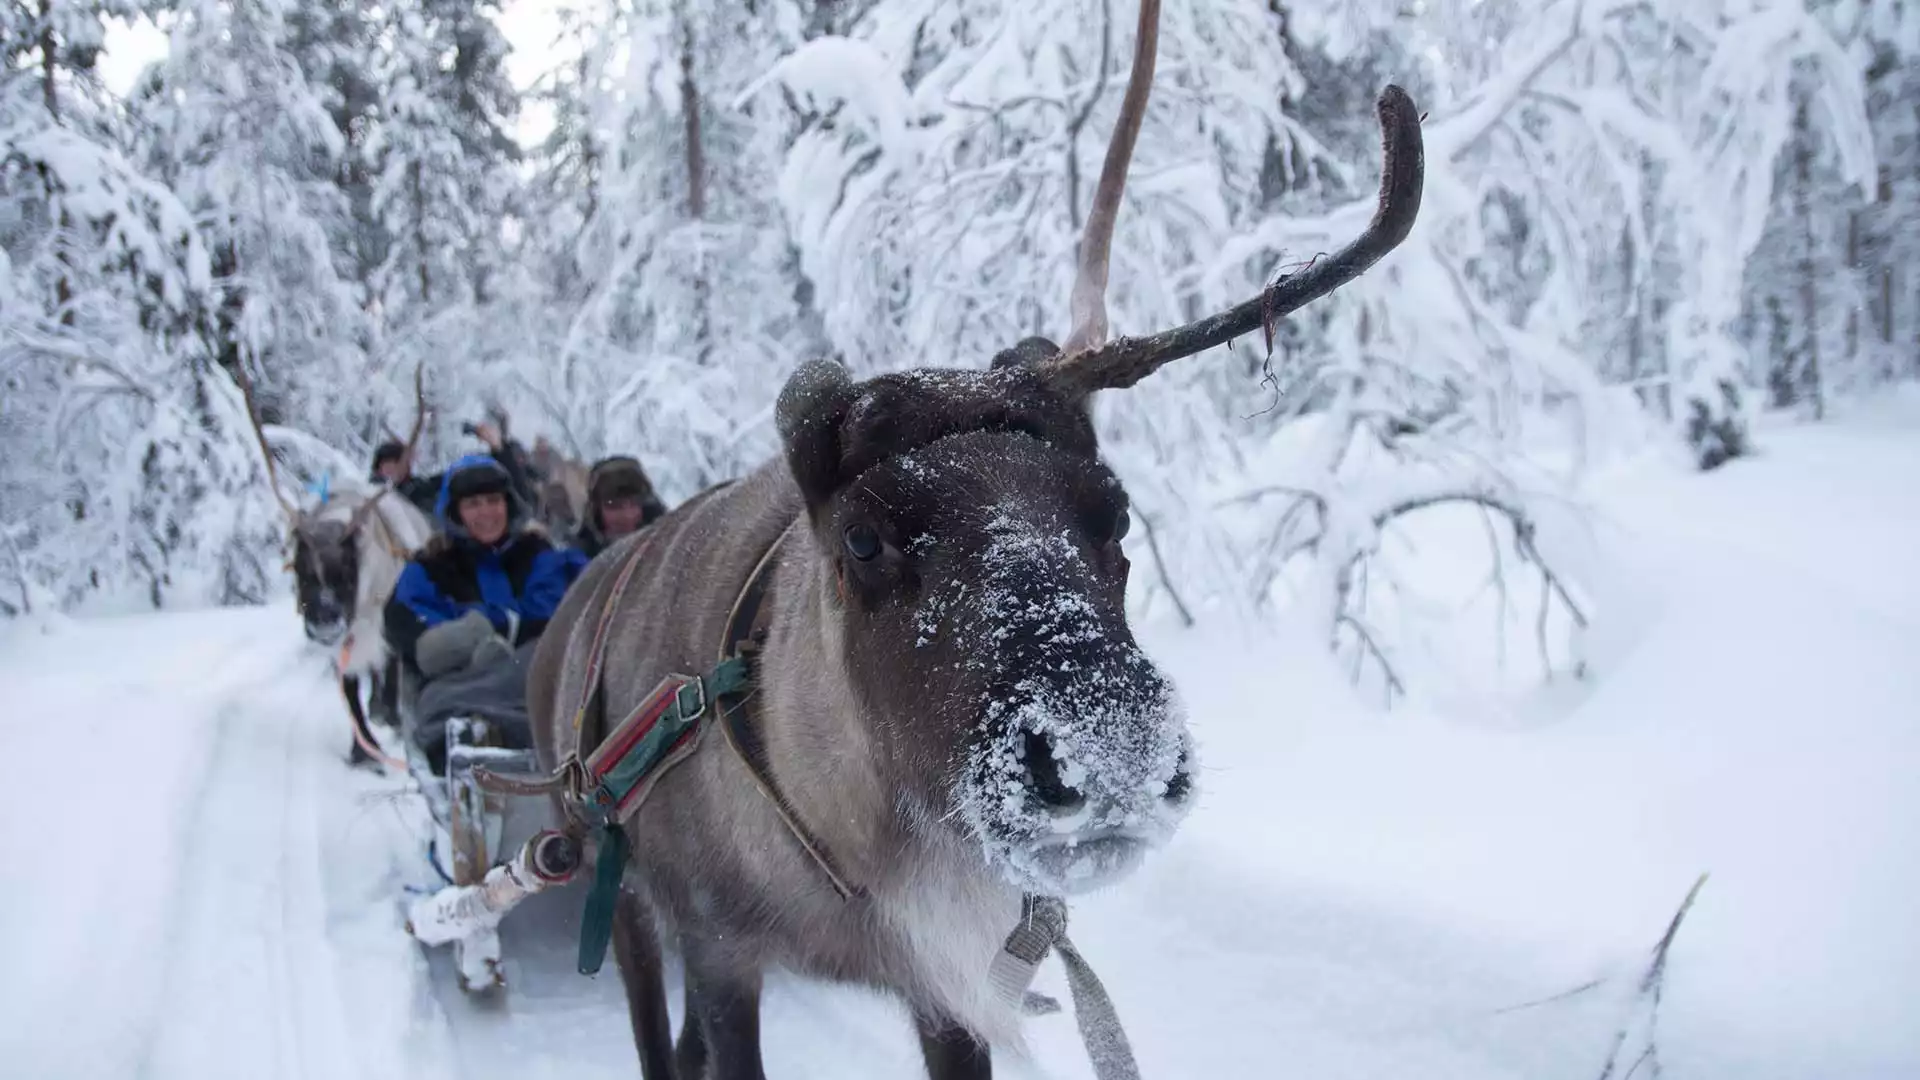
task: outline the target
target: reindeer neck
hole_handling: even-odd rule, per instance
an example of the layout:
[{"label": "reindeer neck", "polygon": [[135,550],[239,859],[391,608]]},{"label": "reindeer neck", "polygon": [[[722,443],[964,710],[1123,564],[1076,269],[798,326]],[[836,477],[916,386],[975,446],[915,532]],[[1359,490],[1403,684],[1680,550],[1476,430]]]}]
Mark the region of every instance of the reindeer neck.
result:
[{"label": "reindeer neck", "polygon": [[894,792],[895,782],[882,773],[881,756],[845,669],[835,609],[837,591],[803,524],[787,540],[800,550],[782,559],[775,571],[776,610],[760,669],[768,760],[790,804],[872,906],[860,925],[882,943],[894,980],[911,998],[1010,1043],[1018,1039],[1018,1013],[994,997],[987,968],[1019,914],[1019,893],[988,869],[977,850],[953,837],[917,795]]},{"label": "reindeer neck", "polygon": [[803,521],[788,533],[770,574],[768,636],[759,663],[759,704],[770,769],[795,811],[831,850],[855,885],[868,890],[879,883],[905,842],[907,831],[881,772],[871,733],[845,671],[836,620],[827,616],[834,593],[829,572],[813,550],[814,542]]}]

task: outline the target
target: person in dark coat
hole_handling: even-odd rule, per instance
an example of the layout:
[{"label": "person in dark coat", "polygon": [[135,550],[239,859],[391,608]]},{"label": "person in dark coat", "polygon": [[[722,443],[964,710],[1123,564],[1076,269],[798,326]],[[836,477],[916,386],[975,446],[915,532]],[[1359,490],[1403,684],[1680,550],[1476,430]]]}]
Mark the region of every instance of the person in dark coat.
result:
[{"label": "person in dark coat", "polygon": [[434,678],[450,659],[447,645],[466,641],[469,655],[491,634],[510,649],[537,639],[572,581],[573,571],[568,559],[540,533],[527,528],[528,511],[505,468],[490,456],[470,455],[457,460],[444,474],[433,510],[441,530],[404,568],[383,615],[389,644],[424,678]]},{"label": "person in dark coat", "polygon": [[587,517],[573,537],[573,546],[589,560],[617,540],[646,526],[665,514],[666,510],[637,459],[629,456],[612,456],[597,462],[589,472]]},{"label": "person in dark coat", "polygon": [[404,568],[383,614],[387,643],[421,682],[410,736],[436,775],[445,770],[447,722],[455,715],[478,716],[493,722],[505,746],[525,749],[532,734],[525,708],[525,663],[583,563],[578,554],[554,546],[538,528],[528,525],[529,511],[503,465],[488,455],[468,455],[447,469],[433,509],[441,530]]},{"label": "person in dark coat", "polygon": [[[376,447],[369,478],[376,482],[385,482],[429,517],[436,515],[435,509],[447,472],[418,476],[411,473],[411,463],[406,458],[406,445],[396,440],[388,440]],[[480,423],[467,430],[486,444],[492,457],[506,472],[513,488],[522,501],[530,505],[534,499],[534,486],[524,448],[502,436],[498,427],[491,423]]]}]

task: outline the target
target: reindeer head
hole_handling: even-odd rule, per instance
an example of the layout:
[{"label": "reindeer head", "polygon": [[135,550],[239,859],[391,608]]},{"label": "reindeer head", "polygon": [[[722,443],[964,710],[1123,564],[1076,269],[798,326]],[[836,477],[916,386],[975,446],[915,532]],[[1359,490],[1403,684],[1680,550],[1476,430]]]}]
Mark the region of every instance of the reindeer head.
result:
[{"label": "reindeer head", "polygon": [[[1013,349],[986,372],[921,372],[881,376],[856,385],[838,365],[820,362],[802,369],[784,390],[777,412],[789,465],[804,495],[815,542],[833,578],[835,627],[828,635],[874,732],[882,770],[929,821],[957,821],[984,844],[988,858],[1025,885],[1055,890],[1102,881],[1126,870],[1144,847],[1169,834],[1191,792],[1184,725],[1171,686],[1136,646],[1125,619],[1127,501],[1123,488],[1102,463],[1084,402],[1055,393]],[[1026,348],[1051,354],[1051,346],[1034,340]]]},{"label": "reindeer head", "polygon": [[[347,504],[323,499],[321,507],[306,512],[289,503],[278,487],[276,464],[264,431],[251,380],[243,364],[236,368],[236,378],[265,463],[268,483],[288,520],[288,568],[295,575],[296,599],[307,638],[328,647],[340,644],[357,615],[361,559],[360,544],[366,523],[390,488],[369,495],[343,519],[338,508]],[[421,366],[415,371],[416,418],[401,455],[402,476],[409,471],[427,414]]]},{"label": "reindeer head", "polygon": [[782,391],[776,412],[787,463],[803,495],[820,571],[830,590],[824,636],[872,733],[878,765],[908,813],[928,828],[955,828],[981,843],[986,859],[1018,886],[1060,894],[1097,886],[1129,871],[1146,849],[1169,838],[1193,798],[1193,750],[1175,689],[1135,643],[1124,613],[1128,495],[1100,458],[1087,403],[1095,390],[1129,387],[1159,367],[1254,329],[1353,279],[1404,238],[1418,209],[1422,171],[1418,115],[1404,93],[1390,86],[1378,102],[1387,153],[1379,211],[1366,233],[1348,247],[1226,313],[1146,338],[1107,340],[1104,295],[1107,254],[1127,164],[1151,78],[1158,4],[1145,0],[1131,82],[1087,225],[1066,348],[1035,337],[1000,353],[986,371],[913,371],[854,382],[840,365],[819,360],[801,368]]},{"label": "reindeer head", "polygon": [[329,648],[341,644],[356,616],[361,561],[360,550],[365,524],[387,492],[383,490],[365,499],[344,521],[337,515],[323,516],[326,508],[314,513],[295,513],[289,532],[290,555],[289,565],[295,577],[297,603],[307,638]]}]

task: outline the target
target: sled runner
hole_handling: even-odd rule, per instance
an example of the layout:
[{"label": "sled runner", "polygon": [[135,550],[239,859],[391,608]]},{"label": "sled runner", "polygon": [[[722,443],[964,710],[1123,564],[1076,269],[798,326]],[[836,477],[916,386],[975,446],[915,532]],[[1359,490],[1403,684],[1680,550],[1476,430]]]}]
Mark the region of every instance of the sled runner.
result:
[{"label": "sled runner", "polygon": [[505,986],[497,924],[523,896],[569,879],[580,858],[577,844],[544,827],[546,809],[532,800],[514,800],[483,790],[475,781],[475,766],[517,772],[536,768],[524,704],[525,669],[534,648],[529,645],[486,669],[443,677],[422,687],[412,674],[402,677],[399,709],[409,771],[424,796],[434,826],[426,857],[443,887],[407,903],[408,931],[425,946],[451,945],[462,988],[470,993]]}]

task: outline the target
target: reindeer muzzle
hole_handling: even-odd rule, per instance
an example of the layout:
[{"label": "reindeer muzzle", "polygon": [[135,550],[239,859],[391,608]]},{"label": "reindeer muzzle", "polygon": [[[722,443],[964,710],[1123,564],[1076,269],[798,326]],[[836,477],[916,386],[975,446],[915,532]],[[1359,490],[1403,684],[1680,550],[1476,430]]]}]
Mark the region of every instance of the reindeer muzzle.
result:
[{"label": "reindeer muzzle", "polygon": [[1001,863],[1022,886],[1061,896],[1102,886],[1128,874],[1148,851],[1169,839],[1191,804],[1193,760],[1183,707],[1171,686],[1130,641],[1069,669],[1026,679],[994,693],[987,708],[984,743],[972,758],[963,804],[969,821],[986,846],[989,859]]}]

